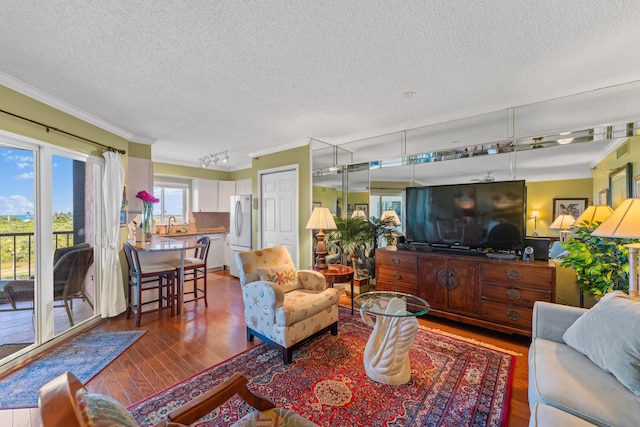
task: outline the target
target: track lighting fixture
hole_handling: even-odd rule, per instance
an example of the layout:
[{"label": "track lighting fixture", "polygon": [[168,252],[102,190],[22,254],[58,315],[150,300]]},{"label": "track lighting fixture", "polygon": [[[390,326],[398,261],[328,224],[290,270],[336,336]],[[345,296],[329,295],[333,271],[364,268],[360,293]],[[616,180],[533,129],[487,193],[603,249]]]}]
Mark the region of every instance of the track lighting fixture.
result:
[{"label": "track lighting fixture", "polygon": [[215,154],[209,154],[199,159],[201,168],[206,168],[212,165],[215,165],[221,162],[224,164],[228,163],[230,157],[226,151]]}]

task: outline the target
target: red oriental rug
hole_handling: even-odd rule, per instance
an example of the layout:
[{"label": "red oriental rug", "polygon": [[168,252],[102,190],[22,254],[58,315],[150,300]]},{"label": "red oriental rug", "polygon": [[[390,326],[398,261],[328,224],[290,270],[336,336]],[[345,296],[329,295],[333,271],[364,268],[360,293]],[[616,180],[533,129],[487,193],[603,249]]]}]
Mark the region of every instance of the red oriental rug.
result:
[{"label": "red oriental rug", "polygon": [[[255,347],[191,377],[128,408],[141,426],[149,426],[163,419],[166,413],[199,395],[238,371],[249,379],[249,388],[255,393],[271,400],[278,407],[293,411],[322,426],[506,426],[512,376],[515,358],[505,351],[456,338],[421,326],[418,330],[414,346],[410,351],[412,377],[408,385],[392,386],[375,382],[366,376],[362,362],[363,351],[372,329],[364,324],[357,313],[353,315],[341,307],[338,336],[327,334],[307,344],[294,353],[293,364],[285,365],[279,352],[264,344]],[[252,409],[239,398],[235,397],[194,425],[201,427],[230,425]]]}]

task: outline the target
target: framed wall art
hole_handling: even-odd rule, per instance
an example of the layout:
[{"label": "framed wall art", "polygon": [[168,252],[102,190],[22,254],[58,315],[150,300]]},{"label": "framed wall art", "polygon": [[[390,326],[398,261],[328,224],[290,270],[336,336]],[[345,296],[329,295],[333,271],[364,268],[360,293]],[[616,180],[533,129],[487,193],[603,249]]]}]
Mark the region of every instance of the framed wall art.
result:
[{"label": "framed wall art", "polygon": [[368,204],[354,204],[354,209],[357,210],[363,210],[367,218],[369,217],[368,206]]},{"label": "framed wall art", "polygon": [[609,174],[609,204],[612,209],[616,209],[622,202],[628,198],[632,197],[632,163],[628,163],[625,165],[613,170]]},{"label": "framed wall art", "polygon": [[572,215],[575,219],[586,209],[588,198],[553,198],[553,219],[562,214]]}]

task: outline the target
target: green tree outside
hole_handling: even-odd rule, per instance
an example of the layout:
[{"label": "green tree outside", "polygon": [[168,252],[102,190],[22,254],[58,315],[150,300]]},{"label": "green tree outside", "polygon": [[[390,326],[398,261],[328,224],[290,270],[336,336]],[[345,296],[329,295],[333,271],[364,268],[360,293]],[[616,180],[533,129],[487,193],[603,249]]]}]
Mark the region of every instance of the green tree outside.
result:
[{"label": "green tree outside", "polygon": [[[33,232],[34,234],[34,219],[24,220],[14,216],[0,216],[0,270],[2,274],[2,279],[13,279],[14,261],[16,266],[16,278],[27,278],[30,270],[33,275],[35,265]],[[71,233],[73,230],[73,218],[70,213],[55,213],[53,216],[53,231],[67,232]],[[56,243],[56,235],[52,235],[52,248],[60,248],[73,245],[73,237],[70,238],[68,243],[66,238],[59,238]],[[22,233],[28,233],[27,235],[15,236],[12,235]],[[29,261],[31,261],[31,267],[29,270]],[[15,254],[14,251],[14,238],[15,240]]]}]

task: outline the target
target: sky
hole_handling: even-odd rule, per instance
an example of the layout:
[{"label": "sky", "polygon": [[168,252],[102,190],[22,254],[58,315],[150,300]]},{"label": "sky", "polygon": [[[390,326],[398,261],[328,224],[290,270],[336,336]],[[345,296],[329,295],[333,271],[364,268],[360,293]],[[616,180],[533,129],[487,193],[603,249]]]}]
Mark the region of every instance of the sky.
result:
[{"label": "sky", "polygon": [[[32,151],[0,146],[0,215],[21,215],[34,214],[35,210],[34,169],[35,152]],[[53,213],[65,213],[72,212],[73,201],[72,192],[72,160],[58,155],[53,155],[53,178],[45,180],[46,183],[52,182],[53,206]]]},{"label": "sky", "polygon": [[[34,165],[35,152],[18,148],[2,146],[0,142],[0,216],[35,214]],[[73,161],[69,158],[58,155],[53,155],[53,178],[44,180],[47,186],[49,182],[53,182],[52,189],[52,213],[66,213],[73,212]],[[174,215],[181,218],[183,189],[166,188],[164,194],[165,216]],[[160,198],[160,192],[156,195]]]}]

